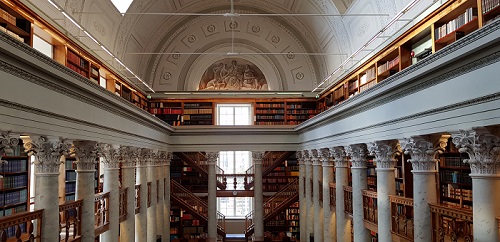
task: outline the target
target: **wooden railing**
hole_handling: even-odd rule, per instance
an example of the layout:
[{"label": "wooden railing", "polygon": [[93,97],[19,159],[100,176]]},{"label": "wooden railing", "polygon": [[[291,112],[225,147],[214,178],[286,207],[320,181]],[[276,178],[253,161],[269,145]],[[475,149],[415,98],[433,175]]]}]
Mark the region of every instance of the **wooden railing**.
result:
[{"label": "wooden railing", "polygon": [[413,199],[409,198],[405,198],[400,196],[389,195],[391,207],[391,231],[393,240],[402,241],[414,241],[414,220]]},{"label": "wooden railing", "polygon": [[[6,217],[0,218],[0,242],[23,241],[34,241],[41,242],[41,229],[43,209],[32,212],[24,212],[11,215]],[[35,229],[34,222],[35,221],[37,225]]]},{"label": "wooden railing", "polygon": [[347,217],[352,218],[353,214],[353,202],[352,191],[352,187],[348,186],[345,186],[343,187],[344,191],[344,212]]},{"label": "wooden railing", "polygon": [[329,203],[331,208],[335,208],[336,206],[336,185],[335,183],[331,183],[329,184],[330,188],[329,186],[330,192],[330,201]]},{"label": "wooden railing", "polygon": [[377,196],[377,192],[369,190],[363,190],[362,192],[363,204],[363,216],[364,223],[366,228],[372,231],[378,231],[378,213]]},{"label": "wooden railing", "polygon": [[64,204],[59,205],[59,240],[66,242],[80,241],[82,233],[81,232],[81,228],[82,212],[81,214],[83,204],[83,200],[76,201],[71,201]]},{"label": "wooden railing", "polygon": [[242,174],[217,174],[217,179],[223,183],[226,188],[227,189],[220,189],[223,190],[249,190],[248,185],[248,178],[251,177],[253,181],[253,173],[252,175]]},{"label": "wooden railing", "polygon": [[151,182],[147,182],[147,207],[148,209],[151,205],[152,200],[150,199],[152,199],[151,196],[151,184],[152,186]]},{"label": "wooden railing", "polygon": [[[175,154],[180,157],[183,161],[189,164],[193,169],[199,173],[204,177],[208,177],[208,168],[206,155],[200,152],[176,152]],[[226,190],[225,183],[224,170],[217,165],[216,164],[215,170],[216,168],[217,180],[217,187],[222,190]]]},{"label": "wooden railing", "polygon": [[127,200],[128,188],[121,188],[119,192],[119,221],[122,222],[127,220]]},{"label": "wooden railing", "polygon": [[135,185],[135,214],[136,214],[140,213],[141,203],[140,195],[141,185]]},{"label": "wooden railing", "polygon": [[472,210],[463,208],[455,207],[451,207],[439,204],[430,204],[430,209],[432,222],[433,234],[433,242],[442,241],[473,241],[473,219]]},{"label": "wooden railing", "polygon": [[102,193],[96,194],[94,200],[95,208],[94,213],[95,211],[95,234],[96,236],[108,230],[109,230],[109,192],[105,193]]}]

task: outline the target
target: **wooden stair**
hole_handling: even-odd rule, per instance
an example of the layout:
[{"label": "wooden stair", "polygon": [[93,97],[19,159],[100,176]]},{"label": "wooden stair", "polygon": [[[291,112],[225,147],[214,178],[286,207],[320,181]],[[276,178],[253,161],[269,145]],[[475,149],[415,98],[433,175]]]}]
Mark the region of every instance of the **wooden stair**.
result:
[{"label": "wooden stair", "polygon": [[[202,176],[206,178],[208,178],[208,168],[206,164],[206,158],[204,154],[199,152],[174,152],[173,154],[180,158],[182,161],[186,163]],[[222,190],[225,190],[227,186],[228,185],[221,180],[217,180],[217,187]],[[220,174],[224,174],[224,172],[220,167],[216,166],[217,173]]]},{"label": "wooden stair", "polygon": [[[267,152],[263,160],[262,165],[263,174],[262,175],[263,178],[267,176],[275,169],[282,164],[290,157],[295,154],[295,151],[286,151],[284,152]],[[245,187],[246,190],[250,190],[254,185],[253,176],[250,176],[251,179]],[[254,167],[252,166],[245,172],[250,175],[254,173]],[[279,153],[278,157],[273,159],[273,155],[276,155],[276,153]]]}]

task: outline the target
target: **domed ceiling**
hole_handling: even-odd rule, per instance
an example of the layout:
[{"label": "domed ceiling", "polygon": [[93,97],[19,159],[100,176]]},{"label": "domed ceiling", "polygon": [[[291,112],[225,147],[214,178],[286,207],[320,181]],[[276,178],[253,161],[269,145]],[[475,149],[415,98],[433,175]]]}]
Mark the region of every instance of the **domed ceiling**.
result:
[{"label": "domed ceiling", "polygon": [[[259,86],[261,79],[265,81],[267,90],[280,91],[311,91],[348,57],[368,36],[381,28],[391,16],[398,12],[410,0],[222,0],[171,0],[167,1],[151,0],[134,0],[125,14],[119,13],[110,0],[52,0],[79,23],[116,57],[136,74],[156,92],[181,91],[196,91],[208,83],[206,71],[214,68],[217,63],[229,63],[236,58],[240,64],[238,78],[238,84],[243,87],[245,65],[250,66],[253,74],[263,74],[254,84],[247,83],[247,88]],[[56,19],[59,13],[45,0],[32,0],[42,11]],[[67,21],[55,20],[76,36],[82,36],[82,33]],[[104,51],[95,51],[114,66],[119,66],[115,60],[109,58]],[[81,42],[86,43],[90,49],[100,49],[87,38],[79,38]],[[366,17],[341,16],[349,13],[366,13]],[[138,80],[137,85],[145,91],[149,89]],[[382,12],[388,16],[368,16]]]}]

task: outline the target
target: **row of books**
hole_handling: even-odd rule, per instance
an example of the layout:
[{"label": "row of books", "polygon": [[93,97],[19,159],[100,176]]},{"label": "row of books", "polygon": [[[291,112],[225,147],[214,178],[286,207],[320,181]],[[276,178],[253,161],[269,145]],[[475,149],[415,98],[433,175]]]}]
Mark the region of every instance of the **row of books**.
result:
[{"label": "row of books", "polygon": [[88,69],[88,62],[76,54],[71,51],[68,51],[67,54],[67,59],[73,64],[85,69]]},{"label": "row of books", "polygon": [[20,159],[18,160],[7,160],[9,161],[5,164],[2,164],[0,167],[0,172],[4,173],[19,172],[26,172],[27,170],[27,160],[25,159]]},{"label": "row of books", "polygon": [[361,92],[365,91],[373,87],[374,85],[375,87],[376,81],[374,80],[360,87],[360,92]]},{"label": "row of books", "polygon": [[[150,108],[150,113],[153,114],[182,114],[182,109],[178,108]],[[192,111],[191,109],[190,111]]]},{"label": "row of books", "polygon": [[377,69],[379,74],[383,73],[388,70],[394,67],[399,64],[399,56],[398,56],[392,60],[388,61],[383,64],[378,65]]},{"label": "row of books", "polygon": [[312,105],[295,104],[289,104],[287,105],[287,109],[301,109],[303,108],[314,109],[316,108],[314,103],[310,104]]},{"label": "row of books", "polygon": [[182,107],[182,103],[164,102],[151,102],[150,105],[151,108],[176,108],[181,109]]},{"label": "row of books", "polygon": [[99,76],[99,69],[94,67],[91,67],[91,74],[95,76]]},{"label": "row of books", "polygon": [[373,68],[368,69],[365,74],[360,77],[360,84],[362,85],[369,81],[370,80],[374,79],[376,76],[376,74],[375,67],[371,67]]},{"label": "row of books", "polygon": [[9,206],[7,205],[22,203],[27,201],[27,189],[22,189],[24,190],[8,192],[3,194],[0,194],[0,206]]},{"label": "row of books", "polygon": [[280,120],[284,119],[284,115],[257,115],[256,118],[259,119],[275,119]]},{"label": "row of books", "polygon": [[195,108],[206,107],[210,107],[211,109],[212,105],[211,103],[184,103],[184,108]]},{"label": "row of books", "polygon": [[266,121],[260,121],[256,122],[256,125],[284,125],[285,123],[286,122],[282,122]]},{"label": "row of books", "polygon": [[[186,234],[191,234],[190,237],[193,238],[200,238],[200,234],[204,233],[204,227],[202,226],[198,227],[184,227],[183,229],[183,233]],[[198,235],[193,235],[193,234],[197,234]]]},{"label": "row of books", "polygon": [[21,205],[11,208],[4,209],[4,213],[0,212],[0,217],[4,216],[8,216],[14,214],[23,212],[27,211],[27,205],[23,204],[24,205]]},{"label": "row of books", "polygon": [[468,172],[462,172],[447,170],[443,170],[438,174],[440,174],[440,178],[442,182],[455,183],[460,183],[465,184],[472,185],[472,180]]},{"label": "row of books", "polygon": [[[4,230],[6,233],[6,238],[14,238],[17,232],[17,226],[13,226],[5,229]],[[25,234],[26,232],[26,223],[21,223],[23,224],[19,224],[19,229],[20,227],[21,234]]]},{"label": "row of books", "polygon": [[264,183],[287,183],[287,184],[293,180],[293,178],[265,178],[264,181]]},{"label": "row of books", "polygon": [[499,6],[500,4],[500,0],[482,0],[482,7],[483,13],[485,13]]},{"label": "row of books", "polygon": [[87,72],[79,68],[75,65],[71,63],[67,63],[68,64],[66,66],[70,69],[81,75],[85,77],[89,77],[87,75]]},{"label": "row of books", "polygon": [[448,34],[453,32],[459,28],[473,20],[475,17],[476,19],[478,14],[477,12],[477,8],[470,8],[466,10],[466,12],[460,15],[456,18],[441,26],[435,29],[435,39],[438,40]]},{"label": "row of books", "polygon": [[461,199],[467,201],[472,201],[472,190],[468,189],[458,188],[460,187],[451,184],[447,184],[442,186],[442,194],[445,198],[446,197],[457,199]]},{"label": "row of books", "polygon": [[65,200],[66,201],[75,201],[76,199],[76,195],[74,194],[70,194],[72,195],[66,195]]},{"label": "row of books", "polygon": [[354,81],[349,81],[348,86],[347,86],[349,91],[353,91],[357,90],[358,86],[358,80],[352,80]]},{"label": "row of books", "polygon": [[68,170],[67,172],[66,170],[66,175],[65,180],[68,181],[76,181],[76,172],[73,170]]},{"label": "row of books", "polygon": [[441,157],[442,164],[446,167],[467,167],[468,165],[464,163],[462,158],[460,157]]},{"label": "row of books", "polygon": [[189,115],[183,115],[183,119],[184,121],[195,120],[212,120],[212,115],[195,115],[197,116]]},{"label": "row of books", "polygon": [[9,189],[21,187],[26,187],[28,184],[28,178],[27,174],[23,174],[25,175],[10,176],[6,176],[1,179],[0,180],[0,189]]},{"label": "row of books", "polygon": [[196,219],[192,219],[194,220],[184,220],[183,222],[183,226],[198,226],[200,225],[200,221]]},{"label": "row of books", "polygon": [[304,120],[294,121],[290,120],[285,123],[288,125],[297,125],[302,123],[303,121]]},{"label": "row of books", "polygon": [[313,115],[288,115],[286,116],[288,120],[306,120],[311,118],[315,116]]},{"label": "row of books", "polygon": [[288,209],[286,212],[289,214],[298,214],[299,213],[299,209]]},{"label": "row of books", "polygon": [[66,183],[65,186],[65,192],[68,193],[72,193],[76,192],[76,183]]},{"label": "row of books", "polygon": [[4,27],[0,26],[0,31],[1,31],[8,34],[9,35],[17,40],[21,42],[24,42],[24,38],[13,32]]},{"label": "row of books", "polygon": [[266,223],[266,226],[286,226],[285,220],[279,219],[281,220],[272,220]]},{"label": "row of books", "polygon": [[212,125],[212,121],[210,120],[193,120],[195,121],[186,120],[185,122],[184,120],[184,125]]},{"label": "row of books", "polygon": [[284,108],[285,106],[285,104],[283,103],[257,103],[256,106],[258,108]]},{"label": "row of books", "polygon": [[184,109],[184,114],[212,114],[213,110],[211,109]]},{"label": "row of books", "polygon": [[299,226],[299,222],[297,217],[297,220],[291,221],[288,222],[288,226]]},{"label": "row of books", "polygon": [[[257,109],[256,112],[256,114],[283,114],[285,113],[284,109]],[[297,111],[296,109],[295,111]]]},{"label": "row of books", "polygon": [[16,25],[16,17],[12,15],[3,9],[0,8],[0,17],[9,23],[13,25]]},{"label": "row of books", "polygon": [[405,186],[404,182],[400,181],[396,181],[396,190],[404,190]]},{"label": "row of books", "polygon": [[287,114],[316,114],[316,111],[314,110],[287,110]]}]

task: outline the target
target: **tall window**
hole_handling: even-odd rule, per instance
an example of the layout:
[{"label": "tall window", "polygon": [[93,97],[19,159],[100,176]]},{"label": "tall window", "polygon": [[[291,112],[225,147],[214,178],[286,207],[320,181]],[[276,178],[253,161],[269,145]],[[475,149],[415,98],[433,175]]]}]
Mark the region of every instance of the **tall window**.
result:
[{"label": "tall window", "polygon": [[251,110],[252,108],[251,104],[217,104],[217,125],[251,125],[252,121],[252,114]]},{"label": "tall window", "polygon": [[[222,168],[226,174],[244,174],[247,169],[251,166],[251,153],[248,151],[221,151],[219,157],[218,166]],[[252,209],[253,197],[217,197],[217,204],[218,210],[228,218],[244,218]],[[243,180],[238,180],[238,185],[237,190],[243,190]],[[228,189],[232,189],[233,185],[228,182]],[[234,179],[232,177],[228,177],[228,181],[232,181]]]}]

